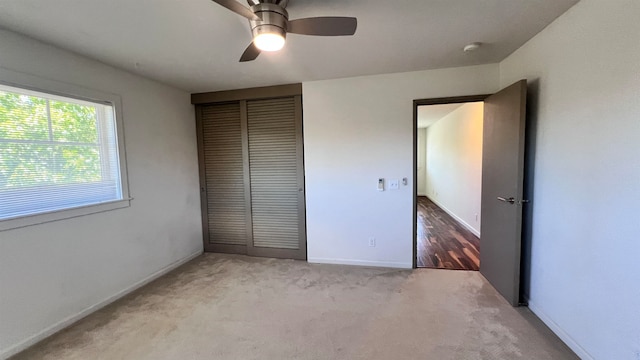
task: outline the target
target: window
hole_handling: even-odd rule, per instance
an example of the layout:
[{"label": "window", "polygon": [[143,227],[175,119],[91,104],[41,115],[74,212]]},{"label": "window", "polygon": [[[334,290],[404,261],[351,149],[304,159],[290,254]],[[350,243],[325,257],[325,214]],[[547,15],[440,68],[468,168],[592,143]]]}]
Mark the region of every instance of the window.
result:
[{"label": "window", "polygon": [[128,200],[123,176],[124,168],[119,155],[118,135],[114,105],[106,102],[96,102],[61,96],[4,85],[0,85],[0,221],[8,220],[71,209]]}]

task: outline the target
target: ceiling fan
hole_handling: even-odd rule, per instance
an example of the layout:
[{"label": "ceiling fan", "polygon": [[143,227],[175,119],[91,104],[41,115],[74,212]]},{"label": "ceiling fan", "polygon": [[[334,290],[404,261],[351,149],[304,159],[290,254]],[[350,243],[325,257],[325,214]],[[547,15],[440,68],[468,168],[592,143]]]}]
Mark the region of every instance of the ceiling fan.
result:
[{"label": "ceiling fan", "polygon": [[278,51],[284,46],[287,33],[322,36],[335,36],[354,35],[357,27],[357,19],[353,17],[314,17],[289,20],[288,13],[285,9],[289,0],[247,0],[250,8],[246,7],[235,0],[211,0],[216,3],[248,19],[251,27],[253,40],[241,56],[240,62],[252,61],[257,58],[261,51]]}]

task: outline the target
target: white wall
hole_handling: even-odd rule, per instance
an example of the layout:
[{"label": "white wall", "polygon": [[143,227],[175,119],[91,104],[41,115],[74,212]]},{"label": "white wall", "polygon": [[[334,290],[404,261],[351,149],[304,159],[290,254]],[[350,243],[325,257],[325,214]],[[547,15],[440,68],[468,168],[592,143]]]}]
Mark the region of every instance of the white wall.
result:
[{"label": "white wall", "polygon": [[529,250],[531,255],[529,296],[530,307],[584,359],[640,360],[640,272],[638,264],[640,224],[640,83],[640,0],[616,0],[608,1],[582,0],[538,35],[500,64],[501,85],[505,86],[521,78],[529,78],[532,128],[535,151],[532,156],[534,169],[530,190],[533,194]]},{"label": "white wall", "polygon": [[426,138],[426,134],[427,132],[426,128],[419,128],[417,131],[417,196],[427,196],[426,179],[426,168],[427,164],[426,161],[427,157]]},{"label": "white wall", "polygon": [[120,95],[123,106],[130,192],[134,198],[130,207],[71,219],[0,232],[0,358],[10,355],[95,306],[138,284],[153,275],[202,251],[197,157],[194,114],[188,93],[159,84],[6,31],[0,31],[0,67]]},{"label": "white wall", "polygon": [[[498,89],[498,65],[479,66],[361,77],[303,83],[303,94],[308,257],[310,262],[321,262],[400,267],[408,268],[412,266],[413,170],[413,99],[492,93]],[[408,187],[400,185],[400,190],[376,191],[377,180],[381,178],[401,180],[405,176],[409,181]],[[368,247],[368,237],[376,237],[376,247]]]},{"label": "white wall", "polygon": [[482,102],[465,104],[428,127],[426,137],[426,186],[427,196],[435,203],[477,236],[480,236],[482,166],[482,144],[483,112],[484,106]]}]

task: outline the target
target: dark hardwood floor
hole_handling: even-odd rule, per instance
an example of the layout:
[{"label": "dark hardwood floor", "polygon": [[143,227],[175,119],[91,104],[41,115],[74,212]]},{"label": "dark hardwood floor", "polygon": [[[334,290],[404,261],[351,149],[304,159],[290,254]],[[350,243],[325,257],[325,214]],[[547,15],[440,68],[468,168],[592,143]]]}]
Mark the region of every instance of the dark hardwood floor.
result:
[{"label": "dark hardwood floor", "polygon": [[426,197],[420,196],[417,203],[418,213],[417,236],[417,266],[421,267],[466,270],[479,270],[479,261],[480,239],[460,224]]}]

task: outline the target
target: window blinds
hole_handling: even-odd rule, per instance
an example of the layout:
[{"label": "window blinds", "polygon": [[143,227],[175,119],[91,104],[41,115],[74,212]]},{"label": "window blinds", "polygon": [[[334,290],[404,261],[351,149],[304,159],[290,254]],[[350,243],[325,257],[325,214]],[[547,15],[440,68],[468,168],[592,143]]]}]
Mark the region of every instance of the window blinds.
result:
[{"label": "window blinds", "polygon": [[122,191],[114,113],[113,107],[109,105],[0,85],[0,220],[8,219],[118,200],[122,200]]}]

